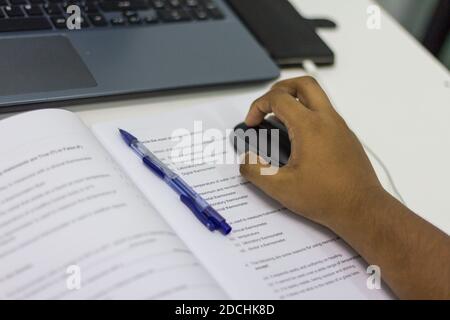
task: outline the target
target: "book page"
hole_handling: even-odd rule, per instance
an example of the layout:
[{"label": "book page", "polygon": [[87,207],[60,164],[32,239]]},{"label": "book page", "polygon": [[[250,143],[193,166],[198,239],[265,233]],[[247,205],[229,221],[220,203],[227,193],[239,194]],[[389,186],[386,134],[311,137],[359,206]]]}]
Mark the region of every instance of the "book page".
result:
[{"label": "book page", "polygon": [[[243,121],[249,105],[255,97],[241,96],[233,99],[173,113],[168,113],[147,118],[126,120],[94,126],[94,133],[158,210],[232,298],[237,299],[388,299],[394,297],[383,283],[380,289],[370,290],[366,284],[370,275],[366,273],[367,263],[341,239],[330,231],[290,212],[272,200],[242,178],[239,173],[238,162],[221,164],[202,161],[185,163],[177,161],[172,152],[179,147],[180,132],[191,132],[192,142],[192,154],[194,158],[205,160],[205,151],[213,149],[226,158],[234,158],[234,151],[226,131]],[[218,232],[210,233],[178,199],[177,195],[161,180],[142,165],[141,161],[121,140],[117,130],[119,127],[130,132],[136,136],[163,161],[168,164],[227,219],[233,228],[230,235],[224,236]]]},{"label": "book page", "polygon": [[0,122],[0,299],[182,299],[226,298],[225,294],[173,231],[112,160],[90,131],[74,114],[60,110],[43,110],[20,115]]}]

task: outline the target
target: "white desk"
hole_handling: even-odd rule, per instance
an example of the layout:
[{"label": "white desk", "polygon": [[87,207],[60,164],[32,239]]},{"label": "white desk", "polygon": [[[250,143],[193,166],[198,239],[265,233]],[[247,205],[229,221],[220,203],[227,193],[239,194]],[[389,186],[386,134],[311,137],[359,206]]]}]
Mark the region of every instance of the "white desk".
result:
[{"label": "white desk", "polygon": [[[450,234],[450,77],[448,71],[430,55],[410,36],[386,14],[382,14],[382,29],[375,31],[366,28],[366,9],[372,2],[368,0],[291,0],[305,16],[327,16],[339,23],[338,31],[321,31],[323,37],[336,53],[337,61],[335,66],[319,71],[333,100],[349,124],[386,163],[408,205],[425,218]],[[202,93],[185,94],[128,101],[112,102],[72,107],[88,125],[100,122],[122,118],[155,115],[165,110],[174,110],[198,104],[213,99],[218,99],[250,91],[259,92],[270,86],[266,84],[242,88],[206,90]],[[283,71],[282,78],[294,77],[304,74],[301,70],[291,69]]]}]

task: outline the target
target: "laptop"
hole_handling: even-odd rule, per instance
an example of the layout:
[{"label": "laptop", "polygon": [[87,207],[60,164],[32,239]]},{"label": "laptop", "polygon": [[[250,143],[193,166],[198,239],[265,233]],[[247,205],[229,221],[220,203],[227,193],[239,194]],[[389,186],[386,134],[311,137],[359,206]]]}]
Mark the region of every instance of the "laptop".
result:
[{"label": "laptop", "polygon": [[[17,110],[61,105],[83,101],[93,101],[109,96],[113,97],[135,95],[179,89],[270,80],[279,76],[279,69],[223,0],[0,0],[0,112],[8,112]],[[73,7],[67,12],[69,7],[75,5],[80,9],[79,20],[72,20]],[[76,21],[80,29],[70,30],[69,25]]]}]

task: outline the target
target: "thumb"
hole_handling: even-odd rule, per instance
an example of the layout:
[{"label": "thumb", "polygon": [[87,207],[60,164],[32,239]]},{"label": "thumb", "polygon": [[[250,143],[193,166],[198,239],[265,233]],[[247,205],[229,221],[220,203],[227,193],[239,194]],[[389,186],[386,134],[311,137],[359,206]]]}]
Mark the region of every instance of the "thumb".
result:
[{"label": "thumb", "polygon": [[282,181],[282,169],[269,164],[263,159],[252,152],[248,152],[244,156],[240,166],[240,172],[242,176],[259,188],[272,197],[277,198],[275,192],[276,190],[280,190],[280,188]]}]

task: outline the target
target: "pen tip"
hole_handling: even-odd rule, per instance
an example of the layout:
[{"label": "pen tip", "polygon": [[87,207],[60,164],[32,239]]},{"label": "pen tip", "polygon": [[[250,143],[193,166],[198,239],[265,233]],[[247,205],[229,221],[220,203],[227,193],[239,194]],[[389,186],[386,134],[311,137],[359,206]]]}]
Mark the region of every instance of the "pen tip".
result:
[{"label": "pen tip", "polygon": [[138,139],[126,131],[122,129],[118,128],[120,129],[118,129],[122,137],[126,144],[130,146],[133,142],[137,140]]}]

